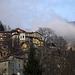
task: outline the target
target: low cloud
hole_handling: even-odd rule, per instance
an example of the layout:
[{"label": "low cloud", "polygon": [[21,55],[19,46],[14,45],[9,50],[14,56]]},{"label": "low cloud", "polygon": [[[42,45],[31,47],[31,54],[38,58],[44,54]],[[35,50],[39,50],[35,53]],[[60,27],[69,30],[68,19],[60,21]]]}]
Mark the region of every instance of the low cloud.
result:
[{"label": "low cloud", "polygon": [[[65,10],[72,5],[74,5],[75,2],[72,2],[75,0],[69,1],[62,0],[64,1],[56,0],[58,1],[54,0],[51,1],[47,0],[48,1],[44,0],[31,0],[33,1],[27,0],[1,0],[0,3],[0,19],[2,22],[4,24],[8,26],[9,25],[12,29],[16,28],[20,28],[25,30],[25,29],[34,31],[38,30],[39,27],[48,27],[53,29],[57,34],[62,36],[69,41],[74,41],[75,39],[75,27],[73,23],[69,23],[68,21],[63,18],[58,15],[60,14],[56,14],[55,10],[56,8],[54,7],[57,7],[59,9],[64,6],[64,8],[66,8]],[[73,8],[75,7],[70,7]],[[69,8],[68,9],[69,11]],[[65,14],[65,11],[64,12]]]},{"label": "low cloud", "polygon": [[[67,41],[71,42],[75,42],[74,39],[75,41],[75,24],[71,22],[70,24],[67,20],[65,20],[60,17],[57,16],[52,19],[53,20],[47,19],[47,20],[43,22],[43,21],[42,17],[40,20],[40,18],[36,19],[35,20],[32,24],[32,30],[36,31],[39,27],[47,27],[53,29],[57,35],[63,36]],[[56,14],[55,13],[55,15],[56,15]]]}]

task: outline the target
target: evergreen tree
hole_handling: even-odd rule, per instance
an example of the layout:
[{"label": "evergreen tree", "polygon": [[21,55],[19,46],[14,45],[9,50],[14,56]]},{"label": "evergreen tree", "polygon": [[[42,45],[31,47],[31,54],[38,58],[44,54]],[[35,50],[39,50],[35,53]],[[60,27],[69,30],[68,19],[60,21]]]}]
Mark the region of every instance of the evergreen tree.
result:
[{"label": "evergreen tree", "polygon": [[23,71],[24,75],[42,75],[42,67],[39,63],[39,62],[36,58],[36,54],[35,49],[33,45],[31,45],[29,52],[27,65],[24,65],[24,70]]},{"label": "evergreen tree", "polygon": [[0,31],[4,31],[4,27],[0,21]]}]

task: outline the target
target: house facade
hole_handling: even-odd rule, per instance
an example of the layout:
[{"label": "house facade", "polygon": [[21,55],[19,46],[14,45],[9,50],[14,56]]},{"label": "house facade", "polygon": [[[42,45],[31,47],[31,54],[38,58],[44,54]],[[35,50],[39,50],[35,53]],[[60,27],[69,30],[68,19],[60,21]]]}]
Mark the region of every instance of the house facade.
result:
[{"label": "house facade", "polygon": [[2,61],[0,61],[0,75],[9,75],[16,74],[17,75],[19,73],[21,75],[23,75],[23,71],[22,73],[24,63],[23,58],[20,57],[15,55],[12,55],[8,57],[7,56],[6,60]]}]

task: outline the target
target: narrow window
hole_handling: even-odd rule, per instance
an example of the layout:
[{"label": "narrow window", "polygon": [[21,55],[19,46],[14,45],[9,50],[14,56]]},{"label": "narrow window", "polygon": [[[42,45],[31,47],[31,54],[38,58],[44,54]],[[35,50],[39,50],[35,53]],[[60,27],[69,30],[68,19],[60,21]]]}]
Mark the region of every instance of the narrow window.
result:
[{"label": "narrow window", "polygon": [[24,60],[24,63],[26,63],[26,60]]},{"label": "narrow window", "polygon": [[6,68],[5,71],[7,70]]},{"label": "narrow window", "polygon": [[15,60],[14,56],[13,59],[14,60]]},{"label": "narrow window", "polygon": [[2,53],[1,51],[1,55],[2,57]]},{"label": "narrow window", "polygon": [[24,39],[24,34],[23,37]]},{"label": "narrow window", "polygon": [[6,62],[5,65],[6,67]]},{"label": "narrow window", "polygon": [[20,65],[19,63],[19,67],[20,69]]},{"label": "narrow window", "polygon": [[14,68],[14,61],[12,65],[13,65]]},{"label": "narrow window", "polygon": [[20,63],[20,58],[19,61]]},{"label": "narrow window", "polygon": [[4,55],[5,57],[5,53],[4,51]]},{"label": "narrow window", "polygon": [[20,71],[19,72],[20,74]]},{"label": "narrow window", "polygon": [[12,70],[14,74],[14,67]]}]

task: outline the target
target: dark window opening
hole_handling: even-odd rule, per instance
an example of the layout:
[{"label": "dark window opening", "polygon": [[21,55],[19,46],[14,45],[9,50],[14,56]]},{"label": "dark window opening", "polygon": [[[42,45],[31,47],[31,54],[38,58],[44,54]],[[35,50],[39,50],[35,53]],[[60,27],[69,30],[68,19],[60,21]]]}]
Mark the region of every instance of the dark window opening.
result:
[{"label": "dark window opening", "polygon": [[24,39],[24,36],[23,37]]},{"label": "dark window opening", "polygon": [[2,57],[2,52],[1,55]]},{"label": "dark window opening", "polygon": [[15,60],[14,56],[13,59],[14,60]]},{"label": "dark window opening", "polygon": [[6,69],[5,70],[6,72]]},{"label": "dark window opening", "polygon": [[6,54],[5,52],[4,55]]}]

